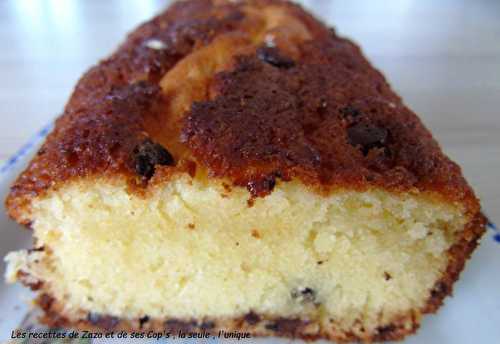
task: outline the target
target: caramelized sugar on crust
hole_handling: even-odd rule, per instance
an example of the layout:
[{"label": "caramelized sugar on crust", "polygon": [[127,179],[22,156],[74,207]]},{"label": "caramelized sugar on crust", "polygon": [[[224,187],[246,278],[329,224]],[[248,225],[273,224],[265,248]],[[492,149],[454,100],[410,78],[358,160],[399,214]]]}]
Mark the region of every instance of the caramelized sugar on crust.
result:
[{"label": "caramelized sugar on crust", "polygon": [[202,162],[217,176],[230,176],[237,184],[246,185],[258,178],[264,179],[277,176],[286,178],[295,177],[314,185],[377,185],[391,189],[408,189],[416,185],[420,190],[439,189],[460,198],[469,192],[458,167],[443,155],[438,145],[416,116],[402,104],[399,98],[391,90],[381,74],[372,68],[353,44],[337,37],[332,33],[329,37],[300,45],[302,56],[291,65],[287,60],[281,66],[261,58],[256,54],[239,58],[238,63],[234,70],[218,74],[213,85],[216,95],[214,99],[194,104],[183,129],[183,138]]}]

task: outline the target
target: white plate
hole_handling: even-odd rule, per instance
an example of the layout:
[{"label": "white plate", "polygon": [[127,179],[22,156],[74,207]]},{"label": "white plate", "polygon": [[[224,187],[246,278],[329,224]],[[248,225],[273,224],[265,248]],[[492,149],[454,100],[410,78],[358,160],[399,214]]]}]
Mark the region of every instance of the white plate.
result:
[{"label": "white plate", "polygon": [[[408,337],[406,343],[448,343],[459,344],[500,342],[500,232],[491,224],[479,247],[474,253],[454,288],[454,296],[445,300],[445,304],[439,311],[437,315],[429,315],[424,318],[421,328],[416,335]],[[29,247],[31,242],[31,233],[7,218],[3,203],[11,183],[20,171],[24,168],[43,138],[50,129],[51,124],[44,128],[12,158],[0,170],[0,198],[2,202],[0,209],[0,257],[4,256],[10,251]],[[0,341],[10,339],[11,331],[19,325],[30,308],[29,304],[32,294],[24,288],[17,285],[8,285],[1,281],[0,286]],[[289,340],[266,339],[252,339],[251,342],[270,343],[289,343]],[[5,270],[5,265],[1,263],[0,270],[2,276]],[[172,342],[185,342],[177,340]]]}]

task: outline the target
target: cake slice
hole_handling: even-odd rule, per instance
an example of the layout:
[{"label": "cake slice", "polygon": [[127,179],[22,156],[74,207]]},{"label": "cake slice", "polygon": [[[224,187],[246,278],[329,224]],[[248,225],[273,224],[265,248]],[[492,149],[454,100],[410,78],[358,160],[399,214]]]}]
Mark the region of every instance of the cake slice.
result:
[{"label": "cake slice", "polygon": [[53,326],[110,330],[147,331],[249,332],[253,336],[279,336],[342,341],[371,341],[400,339],[418,329],[422,314],[435,312],[453,285],[484,230],[485,221],[478,201],[456,164],[448,158],[415,114],[402,103],[381,74],[369,64],[355,44],[341,37],[296,5],[278,0],[230,1],[189,0],[175,3],[165,12],[136,29],[113,55],[89,70],[78,83],[62,115],[34,159],[15,182],[5,204],[12,219],[33,229],[34,249],[8,254],[8,280],[18,280],[37,291],[44,322]]}]

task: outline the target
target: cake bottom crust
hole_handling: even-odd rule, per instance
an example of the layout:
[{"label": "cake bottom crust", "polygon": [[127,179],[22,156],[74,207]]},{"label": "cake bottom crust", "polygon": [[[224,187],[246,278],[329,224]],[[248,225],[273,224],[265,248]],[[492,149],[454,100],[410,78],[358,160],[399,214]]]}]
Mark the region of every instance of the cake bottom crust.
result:
[{"label": "cake bottom crust", "polygon": [[[64,314],[63,309],[63,303],[44,292],[42,285],[30,285],[31,288],[40,292],[36,302],[43,312],[40,321],[53,328],[71,328],[96,331],[159,332],[167,331],[176,334],[180,331],[187,333],[192,332],[199,333],[204,332],[218,337],[220,331],[230,332],[247,333],[252,337],[273,336],[308,340],[325,339],[340,342],[401,340],[406,336],[415,332],[419,327],[421,314],[434,313],[442,304],[445,297],[452,294],[453,283],[458,279],[466,261],[476,247],[485,229],[486,219],[480,212],[466,225],[458,240],[448,251],[449,263],[443,276],[435,283],[425,306],[421,309],[413,309],[394,318],[392,322],[378,326],[374,331],[368,332],[360,325],[347,330],[340,328],[333,319],[327,326],[311,320],[296,318],[272,317],[251,312],[243,316],[228,319],[216,318],[209,318],[188,320],[171,318],[159,319],[151,319],[147,317],[135,319],[121,319],[113,316],[83,312],[79,314]],[[26,276],[19,276],[20,280],[29,286]]]}]

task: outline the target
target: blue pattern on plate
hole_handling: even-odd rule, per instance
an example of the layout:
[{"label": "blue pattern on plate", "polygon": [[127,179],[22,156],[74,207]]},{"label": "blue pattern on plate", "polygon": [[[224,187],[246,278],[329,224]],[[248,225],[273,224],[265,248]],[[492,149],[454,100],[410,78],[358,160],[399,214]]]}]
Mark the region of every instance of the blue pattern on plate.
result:
[{"label": "blue pattern on plate", "polygon": [[487,226],[494,231],[493,239],[496,243],[500,244],[500,232],[496,225],[488,219],[488,221]]},{"label": "blue pattern on plate", "polygon": [[31,151],[33,147],[37,145],[40,141],[44,139],[47,134],[52,130],[53,126],[53,122],[52,122],[45,126],[38,132],[18,151],[10,158],[7,161],[4,165],[0,167],[0,175],[4,174],[8,171],[23,157]]}]

